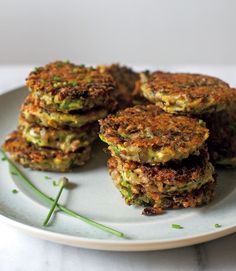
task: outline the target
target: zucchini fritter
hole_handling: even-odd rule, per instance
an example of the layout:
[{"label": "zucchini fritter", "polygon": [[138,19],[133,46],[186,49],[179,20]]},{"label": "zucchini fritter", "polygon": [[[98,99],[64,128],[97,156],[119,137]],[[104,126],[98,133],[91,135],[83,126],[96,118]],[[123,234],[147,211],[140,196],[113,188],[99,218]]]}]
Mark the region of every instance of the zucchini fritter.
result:
[{"label": "zucchini fritter", "polygon": [[[111,157],[108,163],[108,169],[117,170],[125,182],[129,182],[133,188],[140,186],[149,194],[161,193],[165,194],[180,193],[190,192],[201,187],[204,184],[213,180],[214,169],[212,165],[209,161],[208,151],[206,149],[202,149],[199,156],[195,156],[193,155],[186,159],[176,162],[170,162],[165,165],[159,165],[153,166],[142,164],[136,162],[123,160],[116,156]],[[119,181],[114,178],[114,182]]]},{"label": "zucchini fritter", "polygon": [[203,147],[204,143],[208,137],[208,129],[204,127],[204,123],[199,120],[183,116],[176,116],[164,112],[158,107],[154,105],[149,105],[145,106],[136,106],[120,111],[114,115],[110,115],[106,118],[99,121],[100,125],[100,138],[109,145],[112,155],[116,155],[125,160],[130,160],[142,163],[147,163],[153,165],[159,163],[165,163],[171,160],[181,160],[198,151]]},{"label": "zucchini fritter", "polygon": [[[171,167],[161,168],[156,167],[147,169],[136,163],[135,168],[133,168],[133,162],[127,162],[123,165],[119,164],[125,161],[119,161],[117,157],[111,157],[108,163],[109,171],[112,178],[125,200],[128,205],[135,205],[147,207],[154,207],[158,209],[197,207],[208,203],[213,199],[215,190],[216,183],[214,178],[212,175],[213,172],[211,164],[206,167],[205,172],[202,177],[198,176],[198,168],[194,169],[192,173],[185,166],[181,167],[175,172],[176,169]],[[186,175],[190,175],[191,180],[185,179]],[[163,179],[159,178],[163,174]],[[170,179],[172,174],[173,180]],[[180,172],[182,168],[184,172]],[[130,176],[126,179],[127,175]]]},{"label": "zucchini fritter", "polygon": [[52,171],[65,172],[70,171],[72,168],[83,165],[89,160],[91,151],[91,146],[84,147],[80,149],[75,152],[65,153],[61,151],[47,148],[39,148],[34,145],[27,142],[22,136],[21,132],[17,131],[13,131],[7,138],[2,148],[7,152],[9,152],[12,159],[20,164],[25,167],[29,167],[32,169],[48,171]]},{"label": "zucchini fritter", "polygon": [[143,78],[143,80],[141,88],[144,96],[151,102],[156,104],[168,113],[188,113],[195,114],[207,112],[218,111],[226,108],[231,99],[231,92],[228,84],[217,78],[200,74],[178,73],[174,73],[157,71],[153,73],[147,79]]},{"label": "zucchini fritter", "polygon": [[[98,67],[102,72],[106,72],[110,74],[113,78],[116,83],[117,88],[114,94],[117,100],[119,109],[123,109],[127,107],[139,104],[146,104],[147,100],[143,97],[140,87],[140,78],[141,74],[134,71],[131,68],[117,64],[113,64],[109,66],[107,66],[103,65]],[[149,73],[149,72],[148,71],[144,72],[143,72],[147,77]]]},{"label": "zucchini fritter", "polygon": [[115,89],[115,84],[112,77],[107,72],[100,72],[100,70],[92,67],[86,67],[83,65],[76,65],[68,62],[56,61],[45,66],[37,68],[35,71],[31,72],[26,80],[26,84],[34,96],[41,100],[41,107],[46,107],[65,112],[76,110],[88,110],[97,106],[103,106],[108,103],[111,96]]},{"label": "zucchini fritter", "polygon": [[[98,120],[105,117],[110,111],[110,108],[99,108],[95,109],[85,112],[81,112],[65,113],[44,108],[40,107],[39,100],[29,95],[26,99],[24,103],[21,108],[21,114],[24,119],[31,123],[35,123],[47,127],[59,128],[64,127],[71,127],[78,128],[84,125]],[[111,102],[109,106],[113,106]]]},{"label": "zucchini fritter", "polygon": [[[206,124],[210,131],[210,135],[207,141],[211,158],[214,163],[223,166],[229,166],[236,167],[236,103],[232,103],[228,108],[220,112],[213,112],[210,114],[206,114],[202,116]],[[236,97],[236,90],[235,95]]]},{"label": "zucchini fritter", "polygon": [[80,128],[72,128],[68,127],[67,129],[56,129],[54,128],[41,126],[33,123],[30,123],[21,117],[19,119],[19,124],[18,128],[22,133],[22,135],[27,141],[40,147],[46,147],[50,148],[59,149],[66,153],[69,152],[73,152],[82,147],[85,147],[91,144],[98,136],[98,124],[89,124]]}]

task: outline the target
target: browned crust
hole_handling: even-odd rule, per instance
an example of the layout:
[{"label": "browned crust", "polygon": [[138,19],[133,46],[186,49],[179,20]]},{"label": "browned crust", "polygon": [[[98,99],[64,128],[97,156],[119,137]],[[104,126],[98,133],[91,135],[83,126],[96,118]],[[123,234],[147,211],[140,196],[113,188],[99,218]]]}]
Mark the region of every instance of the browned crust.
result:
[{"label": "browned crust", "polygon": [[18,121],[18,129],[23,129],[26,125],[32,128],[34,128],[40,131],[40,130],[44,129],[46,131],[50,130],[55,132],[55,135],[58,130],[63,130],[66,132],[71,132],[80,134],[81,133],[88,133],[88,137],[91,133],[96,132],[97,134],[99,130],[99,126],[97,122],[85,124],[84,126],[77,128],[68,126],[66,127],[56,127],[58,128],[42,126],[36,123],[30,122],[24,118],[24,116],[20,114]]},{"label": "browned crust", "polygon": [[195,190],[190,193],[187,193],[179,195],[177,194],[172,196],[172,195],[163,199],[157,199],[157,201],[153,207],[148,207],[143,210],[143,214],[148,216],[151,211],[151,215],[157,215],[162,211],[166,209],[192,208],[194,208],[202,206],[206,204],[209,204],[214,198],[217,184],[215,180],[214,182],[207,183],[204,185],[199,189]]},{"label": "browned crust", "polygon": [[[210,135],[207,141],[211,158],[215,163],[224,159],[236,158],[236,102],[226,109],[222,111],[218,112],[213,112],[209,114],[205,114],[200,117],[205,121],[210,131]],[[235,94],[236,96],[236,89]]]},{"label": "browned crust", "polygon": [[216,104],[223,104],[230,101],[230,96],[229,85],[225,82],[217,78],[210,76],[198,74],[182,73],[174,73],[157,71],[152,73],[146,85],[151,89],[153,93],[161,92],[167,95],[177,95],[186,97],[189,101],[193,101],[200,98],[203,102],[210,97],[214,99]]},{"label": "browned crust", "polygon": [[[34,71],[31,72],[26,80],[26,85],[33,91],[39,91],[43,93],[47,93],[51,95],[57,95],[61,101],[67,98],[72,99],[87,98],[95,98],[100,96],[104,96],[109,94],[115,90],[115,84],[112,77],[105,72],[101,73],[98,69],[91,67],[86,67],[83,65],[76,65],[68,62],[56,61],[57,62],[50,63],[43,67],[39,67]],[[65,81],[68,84],[64,84]]]},{"label": "browned crust", "polygon": [[[56,109],[41,107],[40,100],[32,95],[28,95],[21,107],[20,113],[23,118],[27,119],[28,122],[35,123],[45,126],[50,127],[57,129],[61,129],[69,127],[81,128],[81,127],[98,121],[99,114],[103,114],[105,117],[109,112],[113,112],[117,105],[114,99],[111,99],[109,104],[104,108],[100,106],[97,107],[92,110],[84,111],[78,110],[67,113],[54,110]],[[62,120],[63,116],[73,118],[74,122],[67,123]],[[54,113],[60,115],[59,119],[51,119],[51,115]],[[39,114],[42,114],[45,113],[45,119],[39,117]],[[80,124],[80,119],[83,119],[82,124]],[[29,117],[26,116],[29,115]],[[78,124],[77,122],[78,119]]]},{"label": "browned crust", "polygon": [[40,111],[42,111],[50,113],[56,112],[56,113],[72,115],[86,115],[87,113],[94,112],[97,110],[103,109],[104,108],[109,112],[114,112],[115,109],[117,105],[116,101],[112,98],[110,100],[106,107],[98,106],[92,109],[86,111],[80,110],[74,110],[68,113],[69,112],[64,112],[58,111],[53,108],[43,107],[41,102],[39,98],[32,96],[34,95],[29,94],[26,98],[24,102],[21,107],[21,112],[28,112],[33,114],[34,113]]},{"label": "browned crust", "polygon": [[[78,153],[78,157],[85,149],[86,148],[81,148],[78,152],[72,153],[64,153],[64,152],[60,150],[56,150],[45,148],[36,147],[35,145],[29,143],[22,137],[22,133],[19,131],[13,131],[7,138],[4,144],[3,145],[3,149],[13,155],[13,156],[17,162],[20,162],[22,158],[32,164],[39,164],[45,161],[46,160],[53,159],[64,160],[68,160],[70,161],[71,159],[76,160],[77,156],[76,156]],[[86,147],[89,148],[91,147]]]},{"label": "browned crust", "polygon": [[[107,144],[121,144],[125,146],[131,145],[141,147],[151,147],[155,150],[170,146],[173,149],[178,149],[179,151],[186,148],[186,143],[193,145],[201,146],[204,142],[208,134],[208,129],[202,126],[197,119],[190,118],[185,116],[177,116],[165,113],[158,107],[154,105],[149,105],[145,106],[136,106],[120,111],[115,115],[110,115],[106,118],[99,121],[101,127],[99,132],[105,136]],[[151,139],[144,133],[150,132],[154,135]],[[128,137],[122,137],[123,134],[128,135]]]},{"label": "browned crust", "polygon": [[153,166],[142,164],[136,162],[123,160],[116,156],[112,157],[108,160],[108,168],[112,171],[116,169],[118,165],[118,163],[122,163],[123,170],[127,172],[130,171],[134,172],[142,178],[143,184],[149,186],[156,185],[160,183],[171,185],[176,185],[190,182],[195,181],[204,176],[206,168],[209,163],[209,156],[207,148],[203,148],[200,152],[200,156],[191,156],[188,158],[181,161],[174,162],[170,162],[165,165],[157,165]]},{"label": "browned crust", "polygon": [[[183,192],[179,193],[177,190],[175,193],[167,193],[157,192],[153,189],[153,185],[151,181],[146,184],[141,183],[139,184],[132,183],[128,181],[130,186],[129,195],[125,200],[128,205],[150,206],[146,209],[145,209],[143,214],[148,215],[156,215],[162,213],[164,209],[176,208],[180,208],[197,207],[202,205],[207,204],[214,198],[216,185],[216,176],[212,176],[212,178],[208,180],[209,181],[198,188],[193,190],[190,192]],[[121,174],[117,168],[113,158],[111,158],[109,164],[109,170],[112,177],[119,190],[123,191],[122,190],[122,185],[120,188],[120,180]],[[148,201],[142,200],[147,197]],[[147,186],[150,184],[151,187]]]},{"label": "browned crust", "polygon": [[[147,103],[147,101],[143,96],[140,87],[140,74],[136,72],[130,68],[126,66],[122,66],[119,64],[113,64],[109,66],[102,65],[104,66],[99,66],[100,70],[108,72],[114,79],[116,83],[117,87],[117,89],[115,93],[114,94],[118,101],[119,107],[119,109],[125,108],[133,105],[137,103],[141,103],[142,104]],[[147,70],[145,73],[147,76],[149,73]]]}]

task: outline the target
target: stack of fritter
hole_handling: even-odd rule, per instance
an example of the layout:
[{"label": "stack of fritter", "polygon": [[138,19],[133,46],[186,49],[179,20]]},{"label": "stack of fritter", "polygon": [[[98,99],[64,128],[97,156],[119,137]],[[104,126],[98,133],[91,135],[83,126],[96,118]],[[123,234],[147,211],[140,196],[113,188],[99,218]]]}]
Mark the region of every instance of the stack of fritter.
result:
[{"label": "stack of fritter", "polygon": [[27,167],[40,170],[58,171],[62,172],[67,171],[74,167],[84,164],[90,157],[92,143],[97,138],[98,126],[97,120],[103,118],[115,108],[115,102],[113,98],[113,93],[115,89],[115,84],[112,77],[108,74],[93,68],[82,65],[78,66],[68,62],[58,61],[39,68],[35,69],[26,80],[26,84],[30,91],[30,93],[21,108],[18,130],[9,135],[4,145],[4,149],[9,152],[14,160]]},{"label": "stack of fritter", "polygon": [[116,99],[118,103],[118,109],[122,109],[135,105],[142,104],[146,104],[148,103],[146,99],[144,98],[140,87],[141,87],[141,77],[144,76],[149,76],[149,72],[145,71],[141,73],[136,72],[130,68],[126,66],[122,66],[118,64],[114,64],[110,65],[107,65],[109,66],[103,65],[99,66],[100,71],[109,73],[112,76],[116,83],[116,90],[114,94]]},{"label": "stack of fritter", "polygon": [[208,137],[208,130],[205,126],[203,121],[185,116],[176,116],[165,112],[155,105],[139,105],[118,112],[116,115],[110,115],[106,118],[100,121],[100,138],[109,145],[108,149],[110,150],[112,156],[108,162],[109,171],[117,187],[125,199],[126,203],[135,205],[148,206],[144,211],[145,214],[157,214],[163,209],[171,208],[190,207],[195,207],[210,202],[214,195],[216,183],[214,177],[214,168],[210,162],[207,148],[205,142]]},{"label": "stack of fritter", "polygon": [[165,111],[173,114],[190,115],[196,117],[205,121],[210,131],[210,136],[207,142],[212,161],[217,164],[229,166],[236,166],[236,91],[223,81],[214,77],[197,74],[176,73],[162,72],[153,72],[150,76],[143,77],[141,88],[145,97],[152,103],[154,103],[160,107]]}]

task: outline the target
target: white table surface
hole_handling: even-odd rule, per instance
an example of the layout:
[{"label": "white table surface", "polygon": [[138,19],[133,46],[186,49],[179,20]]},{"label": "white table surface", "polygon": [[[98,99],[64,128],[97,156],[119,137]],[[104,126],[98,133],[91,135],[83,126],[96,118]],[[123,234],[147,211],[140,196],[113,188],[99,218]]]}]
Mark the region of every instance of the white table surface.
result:
[{"label": "white table surface", "polygon": [[[118,271],[164,270],[169,271],[176,270],[185,271],[183,270],[193,271],[197,270],[202,271],[221,271],[236,270],[236,234],[203,244],[185,248],[162,251],[126,253],[118,252],[107,252],[75,248],[57,244],[34,238],[4,224],[0,223],[0,271],[50,271],[54,270],[77,271],[103,271],[101,270]],[[26,77],[32,66],[0,66],[0,94],[15,87],[23,85]],[[236,66],[227,66],[223,67],[213,66],[182,66],[169,67],[169,70],[177,70],[206,73],[218,76],[230,83],[232,86],[236,86]]]}]

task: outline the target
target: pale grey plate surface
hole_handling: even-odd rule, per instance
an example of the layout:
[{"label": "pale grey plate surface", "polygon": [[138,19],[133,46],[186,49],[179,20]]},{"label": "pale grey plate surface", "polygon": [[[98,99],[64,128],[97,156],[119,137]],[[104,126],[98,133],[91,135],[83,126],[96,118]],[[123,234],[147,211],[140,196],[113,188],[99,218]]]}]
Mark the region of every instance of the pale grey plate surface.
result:
[{"label": "pale grey plate surface", "polygon": [[[45,228],[41,226],[49,208],[41,202],[14,176],[9,173],[7,162],[1,161],[0,166],[0,178],[1,182],[0,193],[0,219],[11,225],[41,238],[69,245],[96,249],[109,250],[135,251],[174,248],[208,241],[235,232],[236,228],[236,173],[233,169],[219,172],[217,195],[215,200],[208,206],[196,209],[189,209],[169,211],[164,215],[153,217],[146,217],[141,215],[142,209],[127,206],[114,186],[106,168],[106,156],[103,151],[104,145],[97,141],[93,154],[92,160],[85,166],[72,173],[66,175],[75,185],[74,189],[64,192],[60,202],[79,213],[124,232],[128,238],[122,239],[103,232],[75,219],[58,212],[49,228]],[[20,88],[0,96],[0,112],[1,120],[0,138],[1,144],[9,132],[16,128],[19,108],[27,93],[26,89]],[[37,187],[52,197],[57,193],[58,188],[54,186],[52,182],[65,174],[48,173],[23,169],[23,171]],[[170,228],[173,223],[182,225],[185,229],[179,230]],[[14,194],[10,191],[17,187],[20,193]],[[221,228],[215,229],[214,223],[222,224]],[[46,180],[44,176],[50,176],[52,180]]]}]

